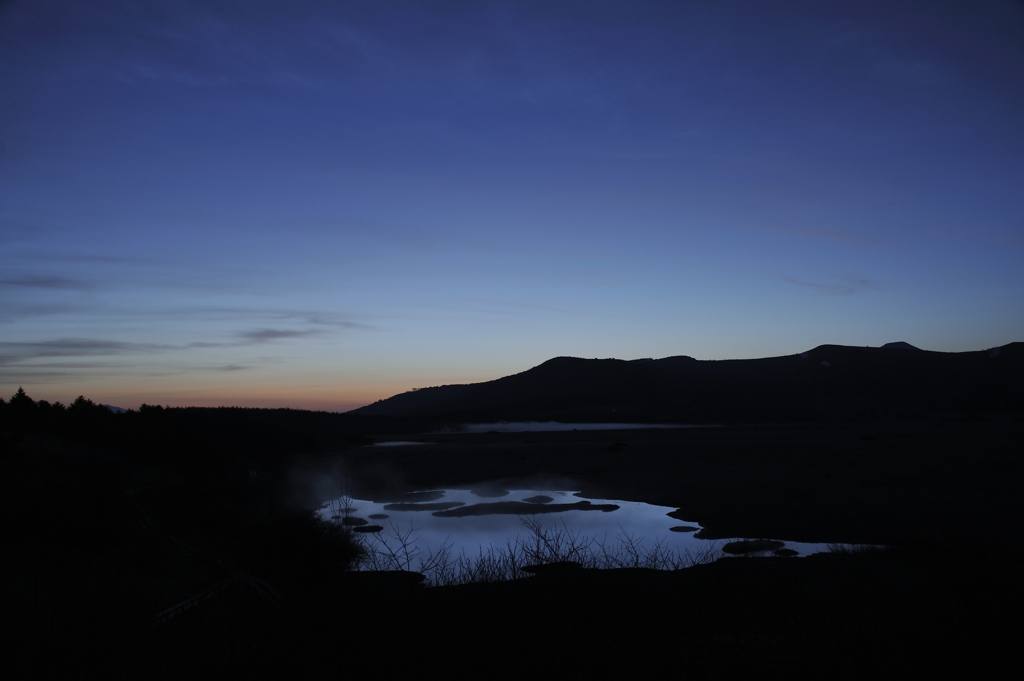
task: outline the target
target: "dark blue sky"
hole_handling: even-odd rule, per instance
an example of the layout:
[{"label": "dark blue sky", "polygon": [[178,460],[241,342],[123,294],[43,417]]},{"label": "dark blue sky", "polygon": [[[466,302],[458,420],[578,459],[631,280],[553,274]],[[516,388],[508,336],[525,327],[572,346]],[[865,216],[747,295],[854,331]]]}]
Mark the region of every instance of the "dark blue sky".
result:
[{"label": "dark blue sky", "polygon": [[686,354],[705,359],[790,354],[827,342],[870,346],[901,339],[932,350],[974,350],[1024,339],[1024,11],[1016,2],[662,3],[11,2],[0,6],[0,391],[66,401],[80,393],[131,408],[139,403],[281,405],[344,409],[412,387],[499,377],[558,355],[627,358]]}]

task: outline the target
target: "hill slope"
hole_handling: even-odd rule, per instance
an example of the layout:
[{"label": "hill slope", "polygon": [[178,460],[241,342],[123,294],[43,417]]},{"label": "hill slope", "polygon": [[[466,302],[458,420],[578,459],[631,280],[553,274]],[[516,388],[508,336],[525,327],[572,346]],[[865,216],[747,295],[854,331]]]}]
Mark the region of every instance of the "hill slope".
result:
[{"label": "hill slope", "polygon": [[752,360],[699,361],[682,355],[655,360],[584,359],[560,356],[521,373],[482,383],[434,387],[397,395],[354,411],[364,415],[421,416],[473,422],[508,420],[716,422],[778,420],[797,421],[839,417],[866,418],[936,414],[980,414],[1024,411],[1024,342],[976,352],[946,353],[917,350],[898,342],[882,348],[823,345],[801,354]]}]

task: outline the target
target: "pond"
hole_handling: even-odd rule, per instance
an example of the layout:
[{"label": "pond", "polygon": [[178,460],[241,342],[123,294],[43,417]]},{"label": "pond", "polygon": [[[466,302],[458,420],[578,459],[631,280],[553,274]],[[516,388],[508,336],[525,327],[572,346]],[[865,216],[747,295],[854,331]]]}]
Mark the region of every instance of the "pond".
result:
[{"label": "pond", "polygon": [[674,508],[629,501],[584,498],[572,490],[509,489],[493,486],[479,488],[431,490],[377,499],[339,498],[324,505],[322,516],[351,526],[368,551],[365,569],[404,569],[425,572],[429,583],[438,584],[523,577],[523,568],[538,564],[575,562],[586,567],[634,567],[679,568],[714,560],[726,555],[766,555],[801,556],[828,550],[827,545],[763,539],[707,540],[698,538],[699,524],[678,519]]}]

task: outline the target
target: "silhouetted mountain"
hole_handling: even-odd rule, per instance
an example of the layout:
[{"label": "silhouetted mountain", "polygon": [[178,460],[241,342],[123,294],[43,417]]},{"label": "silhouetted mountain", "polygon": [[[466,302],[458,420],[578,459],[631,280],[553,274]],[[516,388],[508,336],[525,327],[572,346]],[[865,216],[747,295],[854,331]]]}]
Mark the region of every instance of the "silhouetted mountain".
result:
[{"label": "silhouetted mountain", "polygon": [[[387,399],[349,413],[358,413],[380,415],[427,413],[436,406],[458,397],[475,386],[471,385],[447,385],[415,390],[399,394]],[[388,404],[385,410],[370,410],[377,405],[383,405]]]},{"label": "silhouetted mountain", "polygon": [[824,345],[796,355],[750,360],[700,361],[687,356],[637,360],[555,358],[524,372],[484,383],[427,388],[394,396],[352,412],[365,415],[416,416],[470,422],[517,420],[677,422],[804,421],[839,418],[915,417],[930,414],[975,414],[1017,412],[1024,409],[1024,343],[1013,343],[986,351],[954,353],[924,351],[899,341],[879,348]]},{"label": "silhouetted mountain", "polygon": [[884,344],[881,348],[896,349],[919,350],[921,349],[908,343],[903,341],[897,341]]}]

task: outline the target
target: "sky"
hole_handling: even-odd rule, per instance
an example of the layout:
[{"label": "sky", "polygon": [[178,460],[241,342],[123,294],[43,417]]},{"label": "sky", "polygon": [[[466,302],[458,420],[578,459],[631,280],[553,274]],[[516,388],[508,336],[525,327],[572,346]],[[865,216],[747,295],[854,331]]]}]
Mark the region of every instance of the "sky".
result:
[{"label": "sky", "polygon": [[826,343],[875,346],[899,339],[930,350],[967,352],[1024,340],[1024,5],[1018,2],[343,2],[32,2],[0,3],[0,393],[68,402],[80,394],[106,404],[227,405],[347,410],[412,388],[488,380],[527,369],[555,356],[745,358],[792,354]]}]

